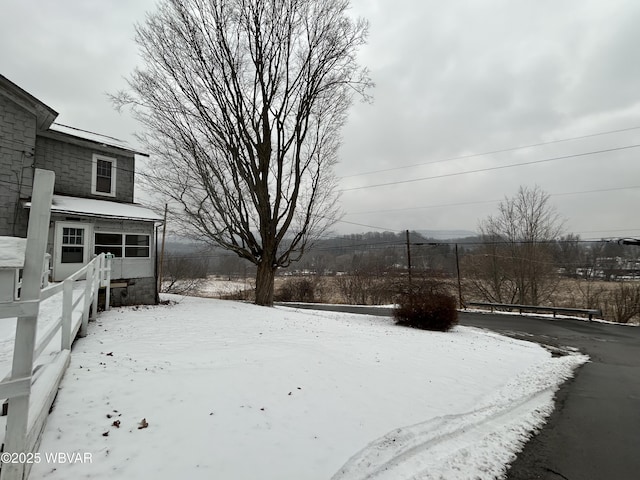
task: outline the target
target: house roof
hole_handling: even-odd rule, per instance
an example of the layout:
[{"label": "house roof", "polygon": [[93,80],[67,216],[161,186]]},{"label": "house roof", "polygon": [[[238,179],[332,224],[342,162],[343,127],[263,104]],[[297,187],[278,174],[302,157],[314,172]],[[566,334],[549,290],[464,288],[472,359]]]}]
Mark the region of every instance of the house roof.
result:
[{"label": "house roof", "polygon": [[36,115],[38,129],[43,130],[48,129],[58,115],[56,111],[11,81],[0,73],[0,94],[5,93],[13,100]]},{"label": "house roof", "polygon": [[92,144],[113,149],[113,148],[142,156],[148,157],[148,154],[136,150],[130,145],[126,141],[105,135],[61,124],[55,123],[45,132],[39,132],[47,136],[59,137],[61,133],[65,140],[76,140],[76,143],[84,143],[88,142]]},{"label": "house roof", "polygon": [[148,154],[136,150],[126,142],[115,138],[100,134],[65,125],[53,123],[59,113],[34,96],[14,83],[0,73],[0,94],[3,94],[35,115],[38,129],[38,135],[51,136],[55,138],[62,136],[68,141],[73,140],[77,143],[88,142],[94,145],[99,145],[106,148],[122,150],[131,153],[148,157]]},{"label": "house roof", "polygon": [[[157,214],[150,209],[137,204],[129,203],[122,203],[110,201],[65,196],[61,195],[53,195],[51,210],[52,213],[56,213],[113,219],[147,221],[162,221],[163,217]],[[25,202],[25,208],[31,208],[31,202]]]}]

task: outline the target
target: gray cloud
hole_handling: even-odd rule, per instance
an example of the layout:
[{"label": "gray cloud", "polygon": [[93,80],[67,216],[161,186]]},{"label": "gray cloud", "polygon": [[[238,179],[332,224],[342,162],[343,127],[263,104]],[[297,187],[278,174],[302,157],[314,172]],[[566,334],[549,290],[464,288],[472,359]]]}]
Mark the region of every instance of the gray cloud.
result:
[{"label": "gray cloud", "polygon": [[[372,9],[371,41],[362,58],[372,67],[372,75],[377,84],[374,107],[356,105],[345,135],[341,172],[348,174],[462,155],[640,125],[637,89],[640,62],[635,61],[638,11],[633,2],[505,2],[427,2],[416,8],[415,2],[404,1],[387,9],[378,1]],[[640,177],[640,168],[633,151],[578,158],[517,168],[344,193],[343,202],[352,212],[381,209],[392,203],[400,208],[477,201],[477,205],[395,212],[391,215],[349,215],[345,218],[401,229],[420,224],[430,228],[474,228],[478,219],[492,212],[496,205],[481,202],[514,194],[520,184],[539,185],[552,194],[631,185]],[[346,188],[362,185],[492,167],[637,143],[640,139],[638,131],[627,133],[398,171],[343,179]],[[551,197],[573,231],[584,232],[640,228],[633,218],[630,199],[640,200],[637,189],[622,192]]]},{"label": "gray cloud", "polygon": [[[640,143],[640,130],[509,152],[359,176],[348,175],[640,125],[640,56],[639,4],[634,0],[543,0],[427,1],[407,0],[355,0],[351,12],[371,20],[370,42],[361,52],[361,62],[369,67],[376,85],[373,104],[354,103],[343,136],[342,160],[335,171],[345,188],[481,169]],[[85,0],[46,2],[35,0],[4,0],[0,22],[0,62],[2,73],[61,113],[58,121],[132,141],[137,125],[129,116],[115,113],[105,94],[125,87],[125,78],[138,63],[133,24],[144,19],[144,11],[154,8],[155,0],[89,2]],[[514,194],[520,185],[538,185],[551,194],[616,188],[640,184],[639,149],[390,186],[342,192],[341,201],[348,221],[394,229],[474,229],[479,219],[495,212],[495,201]],[[640,189],[551,197],[560,214],[567,217],[567,228],[586,237],[640,235],[640,222],[634,207],[640,203]],[[361,230],[347,223],[335,226],[339,232]],[[390,209],[394,212],[356,213]],[[433,207],[461,203],[465,206]]]}]

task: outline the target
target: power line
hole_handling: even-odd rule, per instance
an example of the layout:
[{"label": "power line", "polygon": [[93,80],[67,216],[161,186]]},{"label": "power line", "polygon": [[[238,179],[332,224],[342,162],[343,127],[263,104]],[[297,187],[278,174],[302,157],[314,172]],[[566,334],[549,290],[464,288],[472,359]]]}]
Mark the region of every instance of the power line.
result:
[{"label": "power line", "polygon": [[[415,207],[409,207],[389,209],[352,212],[347,213],[344,215],[359,215],[406,211],[436,208],[447,208],[451,207],[475,205],[494,203],[498,203],[504,200],[502,199],[497,200],[483,200],[445,204],[428,205]],[[549,194],[550,197],[559,196],[565,196],[581,194],[598,193],[631,189],[636,189],[640,188],[640,185],[633,185],[635,186],[617,187],[589,190]]]},{"label": "power line", "polygon": [[480,153],[469,154],[432,161],[413,164],[389,168],[346,175],[338,178],[350,178],[352,177],[398,170],[451,161],[507,152],[559,143],[605,135],[630,131],[640,129],[640,126],[626,128],[583,135],[581,136],[536,143],[484,152]]},{"label": "power line", "polygon": [[564,196],[582,194],[595,193],[599,193],[612,191],[616,191],[640,188],[640,185],[633,185],[635,186],[620,187],[616,187],[600,189],[580,191],[549,194],[549,196]]},{"label": "power line", "polygon": [[615,232],[640,232],[640,229],[635,229],[631,228],[633,229],[619,229],[599,230],[591,230],[587,231],[575,232],[573,233],[594,233]]},{"label": "power line", "polygon": [[[571,155],[509,165],[488,168],[431,177],[422,178],[377,185],[358,187],[346,190],[353,190],[393,184],[405,183],[443,177],[460,175],[471,173],[508,168],[519,166],[553,161],[563,159],[608,152],[639,147],[640,145],[628,145],[599,151],[587,152]],[[490,201],[468,202],[462,202],[454,204],[419,207],[414,207],[403,209],[391,209],[367,212],[348,213],[347,215],[361,214],[366,213],[380,213],[392,211],[413,210],[423,208],[445,207],[481,203],[493,203],[499,200],[492,200]],[[585,193],[592,193],[637,188],[639,186],[633,186],[629,187],[622,187],[584,191],[580,192],[568,192],[549,195],[552,196],[569,195]],[[351,222],[344,220],[339,220],[339,222],[378,230],[400,232],[401,230],[366,224]],[[118,166],[117,170],[134,174],[152,179],[160,179],[160,177]],[[3,183],[16,186],[22,186],[27,188],[31,186],[28,182],[19,183],[5,180],[0,180]],[[206,191],[202,187],[195,186],[191,187]],[[624,130],[632,130],[640,127],[634,127]],[[15,151],[24,153],[23,149]]]},{"label": "power line", "polygon": [[394,229],[383,227],[364,224],[357,223],[343,220],[337,220],[337,222],[342,223],[358,226],[376,229],[376,230],[380,230],[394,232],[402,232],[403,230]]},{"label": "power line", "polygon": [[16,152],[25,154],[29,154],[31,156],[35,155],[34,154],[34,149],[16,148],[0,145],[0,149],[5,150],[10,150]]},{"label": "power line", "polygon": [[412,207],[397,208],[391,209],[375,210],[352,212],[347,213],[344,215],[359,215],[372,214],[383,213],[398,212],[416,210],[435,208],[444,208],[462,206],[476,205],[480,204],[489,203],[497,203],[502,200],[487,200],[485,201],[480,201],[462,202],[446,204],[428,205],[424,206]]},{"label": "power line", "polygon": [[[533,161],[486,168],[440,175],[435,176],[370,185],[355,187],[339,190],[341,192],[401,184],[441,178],[457,176],[473,173],[511,168],[560,160],[565,159],[629,149],[639,147],[640,144],[636,144],[595,151],[587,152]],[[125,172],[152,180],[160,180],[167,183],[167,179],[153,175],[147,173],[125,168],[119,165],[115,168],[120,172]],[[616,131],[598,133],[574,138],[582,138],[616,132]],[[204,188],[198,185],[194,185],[189,188],[197,189],[206,192]],[[623,131],[639,129],[640,127],[631,127],[617,131]],[[5,147],[16,152],[24,153],[26,151]],[[381,229],[385,228],[366,225],[358,225],[372,228]],[[500,200],[490,201],[482,201],[479,203],[493,203]],[[425,207],[413,207],[410,209],[427,208],[434,208],[430,206]],[[469,203],[461,203],[459,204],[451,204],[451,206],[463,205]],[[168,182],[177,185],[184,186],[176,182]],[[391,209],[387,211],[397,211],[397,209]],[[85,130],[81,130],[86,132],[93,133]],[[28,186],[26,183],[22,185]]]},{"label": "power line", "polygon": [[[346,215],[353,215],[394,212],[403,211],[432,208],[443,208],[447,207],[473,205],[484,203],[496,203],[501,200],[487,200],[489,201],[466,202],[425,206],[394,209],[376,210],[361,212],[346,213]],[[625,187],[618,187],[603,189],[590,190],[552,194],[549,196],[557,196],[596,193],[640,188],[640,186],[629,186]],[[403,232],[405,229],[400,229],[348,221],[344,220],[338,220],[336,222],[390,232]],[[610,232],[631,232],[640,231],[640,229],[620,229],[618,230],[599,230],[576,232],[571,233],[587,233]],[[7,184],[16,187],[21,186],[27,188],[33,186],[25,182],[20,184],[16,181],[4,180],[0,179],[0,183]],[[141,202],[134,202],[135,205],[143,206],[152,210],[157,207]]]},{"label": "power line", "polygon": [[357,190],[402,184],[412,183],[429,180],[458,176],[475,173],[505,169],[536,164],[546,163],[565,159],[574,158],[629,149],[640,147],[640,144],[634,144],[625,146],[607,149],[580,153],[538,160],[485,168],[432,176],[383,183],[343,189],[339,190],[341,192],[353,191]]},{"label": "power line", "polygon": [[[33,153],[34,146],[30,146],[24,143],[24,141],[11,139],[5,137],[0,140],[0,148],[17,151],[20,152]],[[21,147],[18,149],[7,145],[13,144],[17,147]]]},{"label": "power line", "polygon": [[[348,178],[365,175],[392,171],[451,161],[508,152],[554,144],[619,133],[622,133],[640,129],[640,126],[634,126],[625,128],[613,130],[598,132],[577,136],[543,142],[538,142],[529,144],[477,153],[463,155],[425,162],[389,168],[346,175],[338,178]],[[126,145],[127,141],[104,134],[56,122],[53,124],[69,129],[94,135],[112,140]],[[13,143],[26,146],[24,143],[16,140],[3,139],[3,141],[10,141]],[[19,152],[25,150],[15,150]]]},{"label": "power line", "polygon": [[[0,183],[2,183],[14,186],[20,186],[20,185],[17,181],[13,181],[5,180],[0,179]],[[24,182],[22,185],[25,186]],[[26,186],[30,186],[32,185],[28,185]]]}]

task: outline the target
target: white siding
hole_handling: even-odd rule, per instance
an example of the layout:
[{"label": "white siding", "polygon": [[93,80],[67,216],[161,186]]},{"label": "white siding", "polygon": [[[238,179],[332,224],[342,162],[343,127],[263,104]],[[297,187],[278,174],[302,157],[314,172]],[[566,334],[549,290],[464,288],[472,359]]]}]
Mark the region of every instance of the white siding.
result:
[{"label": "white siding", "polygon": [[[93,233],[103,232],[125,234],[145,234],[150,236],[150,256],[147,258],[116,258],[112,259],[112,268],[111,279],[130,279],[151,277],[155,277],[155,234],[153,222],[140,222],[128,220],[105,220],[88,217],[73,217],[82,222],[93,224]],[[48,251],[53,254],[54,245],[53,236],[53,227],[50,231]],[[52,216],[52,221],[69,221],[70,217],[66,216],[64,217]],[[94,238],[93,234],[90,242],[91,259],[93,257],[94,247]]]}]

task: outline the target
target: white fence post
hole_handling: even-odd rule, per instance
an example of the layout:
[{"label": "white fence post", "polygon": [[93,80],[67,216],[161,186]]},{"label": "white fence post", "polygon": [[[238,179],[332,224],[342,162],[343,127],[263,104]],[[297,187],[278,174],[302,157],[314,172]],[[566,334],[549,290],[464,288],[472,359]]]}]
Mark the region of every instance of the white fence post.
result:
[{"label": "white fence post", "polygon": [[99,288],[100,288],[102,272],[104,255],[100,254],[96,259],[96,268],[92,280],[92,312],[91,319],[95,321],[97,314],[98,300]]},{"label": "white fence post", "polygon": [[73,297],[73,279],[68,278],[63,281],[63,301],[62,314],[61,337],[61,349],[66,350],[64,349],[70,350],[73,339],[71,338],[72,330]]},{"label": "white fence post", "polygon": [[106,263],[106,273],[105,288],[106,286],[105,295],[105,309],[106,311],[110,310],[110,294],[111,272],[111,267],[113,255],[111,253],[107,253],[105,257]]},{"label": "white fence post", "polygon": [[[54,172],[36,169],[34,173],[31,208],[29,218],[24,270],[21,291],[21,301],[39,300],[42,280],[42,271],[48,239],[51,203],[55,178]],[[18,317],[16,328],[11,378],[13,380],[31,378],[32,374],[37,326],[37,312],[36,315]],[[8,399],[8,413],[4,451],[10,453],[24,453],[26,448],[30,395],[30,385],[27,394]],[[25,463],[3,463],[0,478],[4,480],[23,479]]]},{"label": "white fence post", "polygon": [[85,285],[84,300],[84,305],[82,313],[82,322],[79,333],[79,337],[85,337],[87,333],[87,328],[89,316],[89,312],[92,301],[91,294],[93,280],[94,264],[90,262],[87,266]]}]

